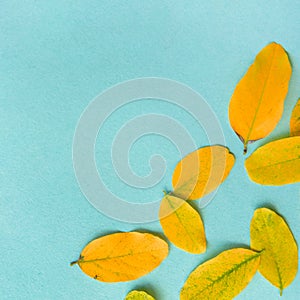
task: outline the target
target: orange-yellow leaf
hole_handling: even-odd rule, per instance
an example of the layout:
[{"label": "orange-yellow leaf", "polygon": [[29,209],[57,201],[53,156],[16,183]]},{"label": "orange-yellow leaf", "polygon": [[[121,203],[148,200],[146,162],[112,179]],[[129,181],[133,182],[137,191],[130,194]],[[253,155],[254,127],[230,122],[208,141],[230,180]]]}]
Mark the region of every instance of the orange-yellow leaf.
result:
[{"label": "orange-yellow leaf", "polygon": [[234,164],[235,159],[233,154],[229,152],[228,148],[223,146],[215,145],[201,148],[189,154],[179,162],[175,168],[173,175],[172,182],[174,190],[174,195],[186,200],[195,200],[204,196],[210,193],[218,187],[228,176]]},{"label": "orange-yellow leaf", "polygon": [[180,300],[189,300],[193,299],[202,300],[225,300],[232,299],[237,295],[248,285],[258,268],[260,260],[260,253],[246,249],[240,248],[228,250],[223,252],[214,258],[200,265],[192,272],[182,288],[180,296]]},{"label": "orange-yellow leaf", "polygon": [[206,248],[206,241],[204,228],[203,223],[200,216],[197,211],[193,208],[185,201],[179,198],[170,195],[166,195],[162,200],[159,213],[160,222],[164,232],[168,239],[176,246],[188,252],[192,253],[197,254],[205,252]]},{"label": "orange-yellow leaf", "polygon": [[290,121],[290,132],[291,136],[300,136],[300,99],[299,97],[298,101],[293,110]]},{"label": "orange-yellow leaf", "polygon": [[263,138],[272,132],[281,118],[284,106],[284,101],[288,90],[288,86],[292,71],[288,56],[282,46],[273,42],[262,49],[256,57],[255,61],[249,68],[247,72],[237,85],[230,102],[229,109],[229,117],[231,125],[233,129],[241,139],[244,145],[244,152],[246,152],[248,143]]},{"label": "orange-yellow leaf", "polygon": [[251,248],[258,251],[263,250],[261,253],[261,262],[259,268],[259,272],[274,285],[280,289],[280,293],[291,283],[297,274],[298,266],[298,252],[297,245],[289,228],[283,218],[270,209],[264,208],[260,208],[255,211],[251,224],[250,230],[251,242]]},{"label": "orange-yellow leaf", "polygon": [[278,140],[267,144],[257,149],[245,162],[245,166],[249,176],[256,183],[267,185],[281,185],[300,182],[300,136],[296,136]]},{"label": "orange-yellow leaf", "polygon": [[105,282],[116,282],[133,280],[145,275],[150,272],[160,264],[168,255],[168,246],[166,242],[150,233],[128,232],[123,233],[116,233],[98,238],[89,243],[83,250],[78,260],[70,265],[78,264],[82,271],[92,278]]},{"label": "orange-yellow leaf", "polygon": [[155,300],[154,298],[145,292],[143,291],[131,291],[126,297],[124,300]]}]

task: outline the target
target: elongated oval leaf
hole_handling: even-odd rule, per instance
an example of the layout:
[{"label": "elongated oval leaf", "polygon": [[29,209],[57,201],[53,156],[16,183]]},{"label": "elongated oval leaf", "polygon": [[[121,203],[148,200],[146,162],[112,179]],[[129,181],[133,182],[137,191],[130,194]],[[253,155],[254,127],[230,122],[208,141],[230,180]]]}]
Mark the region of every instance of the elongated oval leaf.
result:
[{"label": "elongated oval leaf", "polygon": [[249,68],[247,72],[237,85],[230,102],[229,109],[229,117],[231,125],[233,129],[241,139],[244,145],[244,152],[247,153],[247,146],[249,142],[255,141],[265,137],[274,129],[281,118],[283,110],[285,97],[288,91],[288,86],[291,75],[291,66],[287,55],[282,46],[276,43],[271,43],[261,50],[257,56],[254,62]]},{"label": "elongated oval leaf", "polygon": [[290,230],[283,218],[270,209],[264,208],[260,208],[255,211],[251,224],[250,230],[251,244],[251,248],[259,251],[264,250],[261,254],[261,262],[259,268],[259,272],[274,285],[280,289],[280,293],[291,283],[297,274],[298,266],[298,251],[296,243]]},{"label": "elongated oval leaf", "polygon": [[177,197],[166,195],[162,200],[159,213],[160,221],[162,227],[165,234],[170,241],[178,247],[188,252],[197,254],[205,252],[206,248],[206,241],[203,223],[200,216],[197,211],[193,208],[185,201]]},{"label": "elongated oval leaf", "polygon": [[168,255],[168,246],[166,242],[159,238],[149,233],[129,232],[125,233],[116,233],[99,238],[89,243],[83,250],[78,260],[70,265],[78,264],[82,271],[92,278],[105,282],[116,282],[134,280],[150,272],[160,264]]},{"label": "elongated oval leaf", "polygon": [[293,183],[300,181],[300,137],[295,136],[278,140],[267,144],[257,149],[245,162],[245,166],[249,176],[256,183],[267,185],[281,185]]},{"label": "elongated oval leaf", "polygon": [[138,291],[134,290],[136,291],[131,291],[126,297],[124,300],[155,300],[154,298],[145,292],[143,291]]},{"label": "elongated oval leaf", "polygon": [[200,265],[192,272],[181,290],[180,299],[185,300],[195,299],[200,300],[226,300],[234,298],[237,295],[248,285],[258,268],[260,260],[260,253],[246,249],[238,248],[229,250],[223,252],[214,258]]},{"label": "elongated oval leaf", "polygon": [[300,136],[300,99],[299,97],[298,101],[293,110],[290,121],[290,132],[291,136]]},{"label": "elongated oval leaf", "polygon": [[172,182],[174,190],[174,195],[186,200],[195,200],[204,196],[205,195],[210,193],[218,187],[228,176],[234,164],[235,159],[233,154],[229,152],[228,148],[223,146],[215,145],[201,148],[189,154],[180,161],[176,166],[173,175]]}]

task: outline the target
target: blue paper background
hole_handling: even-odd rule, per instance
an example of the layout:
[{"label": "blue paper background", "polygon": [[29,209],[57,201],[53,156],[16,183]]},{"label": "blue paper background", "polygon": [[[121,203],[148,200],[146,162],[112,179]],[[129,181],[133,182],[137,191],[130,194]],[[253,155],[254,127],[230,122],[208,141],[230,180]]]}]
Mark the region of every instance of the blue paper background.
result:
[{"label": "blue paper background", "polygon": [[[227,116],[229,100],[236,84],[261,48],[271,41],[281,43],[289,53],[293,66],[293,72],[283,118],[277,128],[270,136],[250,147],[250,152],[265,142],[287,135],[290,113],[300,94],[300,7],[298,1],[72,1],[1,0],[0,5],[0,174],[1,178],[0,199],[0,263],[0,299],[123,299],[127,292],[135,288],[146,289],[158,299],[167,300],[178,299],[179,292],[188,274],[200,263],[231,247],[249,244],[249,225],[254,209],[265,205],[273,207],[285,217],[298,242],[300,241],[300,201],[299,184],[280,187],[267,187],[254,184],[248,178],[243,166],[242,146],[230,127]],[[202,212],[208,240],[208,249],[204,255],[190,255],[172,246],[168,259],[157,269],[148,275],[133,282],[113,284],[104,284],[88,278],[76,267],[71,268],[68,263],[76,258],[86,243],[96,237],[109,232],[141,229],[161,232],[159,222],[141,225],[127,224],[109,218],[96,211],[80,192],[72,167],[72,139],[79,116],[91,100],[102,91],[121,81],[144,76],[166,77],[185,83],[200,93],[209,102],[222,124],[227,144],[238,160],[228,179],[221,187],[216,197]],[[159,189],[144,193],[147,201],[161,196],[157,193],[170,183],[172,169],[179,158],[178,153],[162,139],[151,137],[139,142],[144,150],[154,146],[153,150],[141,151],[134,147],[130,156],[135,170],[147,162],[150,154],[161,148],[162,154],[169,158],[166,175]],[[237,299],[279,299],[279,291],[258,274]],[[153,101],[145,110],[168,113],[177,116],[180,122],[190,129],[199,145],[203,145],[201,130],[198,137],[189,116]],[[284,292],[282,299],[297,300],[300,293],[300,275]],[[138,114],[141,107],[137,106],[123,111],[118,120],[122,124],[133,111]],[[112,119],[101,137],[103,142],[115,133]],[[106,180],[115,189],[119,189],[117,183],[108,170]],[[129,192],[123,196],[134,200],[135,194]],[[143,175],[148,172],[142,168],[139,172]],[[97,153],[103,149],[97,144]]]}]

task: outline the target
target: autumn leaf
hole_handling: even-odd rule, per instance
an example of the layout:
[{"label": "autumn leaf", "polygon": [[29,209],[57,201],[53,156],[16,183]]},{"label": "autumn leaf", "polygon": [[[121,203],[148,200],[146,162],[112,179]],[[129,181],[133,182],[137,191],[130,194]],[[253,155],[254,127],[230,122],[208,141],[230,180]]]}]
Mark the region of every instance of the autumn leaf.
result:
[{"label": "autumn leaf", "polygon": [[278,140],[267,144],[257,149],[245,162],[245,166],[249,176],[256,183],[267,185],[281,185],[293,183],[300,181],[300,136],[296,136]]},{"label": "autumn leaf", "polygon": [[256,57],[255,61],[249,68],[247,72],[237,85],[231,99],[229,107],[229,118],[232,127],[244,144],[244,153],[246,153],[248,143],[261,139],[271,133],[281,118],[283,111],[285,98],[288,91],[288,86],[292,71],[288,56],[283,47],[278,44],[273,42],[262,49]]},{"label": "autumn leaf", "polygon": [[228,148],[223,146],[215,145],[201,148],[189,154],[180,161],[176,166],[173,174],[172,183],[174,190],[174,195],[186,200],[195,200],[205,195],[210,193],[218,187],[228,176],[234,164],[235,159],[233,154],[229,152]]},{"label": "autumn leaf", "polygon": [[200,300],[226,300],[234,298],[237,295],[248,285],[258,268],[260,260],[260,253],[247,249],[238,248],[229,250],[223,252],[214,258],[200,265],[192,272],[181,290],[180,299],[185,300],[195,299]]},{"label": "autumn leaf", "polygon": [[298,249],[292,233],[283,218],[270,209],[265,208],[261,208],[256,210],[252,219],[250,228],[251,248],[258,251],[264,250],[261,254],[261,262],[259,268],[259,272],[274,285],[280,289],[280,294],[282,294],[283,289],[287,287],[293,280],[297,274],[298,266]]},{"label": "autumn leaf", "polygon": [[145,292],[143,291],[139,291],[133,290],[135,291],[132,291],[128,294],[124,300],[155,300],[154,298]]},{"label": "autumn leaf", "polygon": [[197,254],[205,252],[206,248],[206,241],[204,227],[200,216],[197,211],[193,208],[185,201],[177,197],[166,195],[162,200],[159,213],[160,222],[163,229],[164,233],[171,242],[176,246],[188,252],[192,253]]},{"label": "autumn leaf", "polygon": [[133,280],[145,275],[157,267],[168,255],[168,246],[166,242],[150,233],[128,232],[123,233],[116,233],[98,238],[89,243],[83,250],[78,260],[70,264],[72,265],[78,264],[84,273],[93,278],[105,282],[116,282]]},{"label": "autumn leaf", "polygon": [[300,136],[300,99],[299,97],[298,101],[293,110],[290,121],[290,132],[291,136]]}]

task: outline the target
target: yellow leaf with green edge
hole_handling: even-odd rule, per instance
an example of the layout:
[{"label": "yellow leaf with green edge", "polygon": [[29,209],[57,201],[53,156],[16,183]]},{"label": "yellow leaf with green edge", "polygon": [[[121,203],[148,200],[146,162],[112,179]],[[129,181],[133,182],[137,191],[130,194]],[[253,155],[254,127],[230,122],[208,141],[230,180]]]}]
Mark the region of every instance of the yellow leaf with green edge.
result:
[{"label": "yellow leaf with green edge", "polygon": [[171,242],[176,246],[181,249],[191,253],[197,254],[205,252],[206,248],[206,241],[204,228],[203,223],[199,214],[194,208],[185,201],[179,198],[169,195],[167,195],[162,199],[159,214],[160,222],[163,229],[164,233]]},{"label": "yellow leaf with green edge", "polygon": [[298,251],[296,242],[294,239],[293,235],[284,219],[273,211],[266,208],[258,208],[255,212],[251,222],[250,230],[251,248],[258,251],[263,250],[261,254],[261,262],[259,268],[259,272],[274,285],[280,289],[280,294],[282,294],[283,289],[287,287],[293,280],[297,274],[298,266]]},{"label": "yellow leaf with green edge", "polygon": [[258,268],[260,260],[260,253],[251,250],[239,248],[228,250],[223,252],[214,258],[200,265],[190,274],[181,291],[180,298],[182,300],[189,300],[193,299],[202,300],[225,300],[232,299],[240,293],[249,283],[255,274]]},{"label": "yellow leaf with green edge", "polygon": [[298,101],[293,110],[290,121],[290,132],[291,136],[300,136],[300,99],[299,97]]},{"label": "yellow leaf with green edge", "polygon": [[286,138],[271,142],[257,149],[245,162],[245,166],[249,176],[254,182],[265,185],[280,185],[289,184],[297,182],[300,182],[300,136]]},{"label": "yellow leaf with green edge", "polygon": [[256,57],[255,61],[249,68],[247,72],[237,85],[231,99],[229,107],[229,117],[232,128],[240,138],[244,145],[244,153],[246,153],[248,143],[261,139],[271,133],[281,118],[284,106],[284,101],[287,95],[289,82],[292,70],[290,62],[287,54],[282,46],[273,42],[262,49]]},{"label": "yellow leaf with green edge", "polygon": [[189,154],[178,163],[175,168],[172,179],[172,183],[174,190],[174,195],[186,200],[195,200],[208,194],[215,190],[228,176],[234,164],[235,160],[234,155],[224,146],[215,145],[201,148]]},{"label": "yellow leaf with green edge", "polygon": [[136,291],[131,291],[126,297],[124,300],[155,300],[154,298],[145,292],[143,291],[138,291],[134,290]]},{"label": "yellow leaf with green edge", "polygon": [[117,282],[133,280],[145,275],[160,265],[160,264],[168,255],[168,244],[160,238],[149,233],[129,232],[125,232],[123,233],[116,233],[98,238],[89,243],[83,250],[78,260],[70,264],[73,265],[78,264],[82,271],[89,276],[100,281],[107,282]]}]

